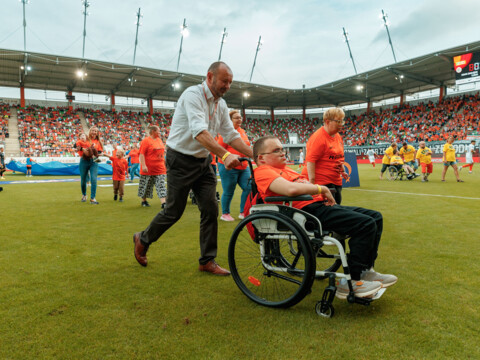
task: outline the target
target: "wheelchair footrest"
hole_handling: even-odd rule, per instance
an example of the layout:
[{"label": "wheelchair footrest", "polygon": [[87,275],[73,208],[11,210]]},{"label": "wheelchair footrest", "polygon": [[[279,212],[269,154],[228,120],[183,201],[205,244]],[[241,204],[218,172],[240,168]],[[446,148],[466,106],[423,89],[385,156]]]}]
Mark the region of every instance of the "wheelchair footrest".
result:
[{"label": "wheelchair footrest", "polygon": [[351,301],[351,298],[348,298],[348,301],[364,305],[368,306],[371,302],[380,298],[386,290],[386,288],[381,288],[377,293],[370,297],[361,298],[357,297],[355,297],[354,296],[353,301]]}]

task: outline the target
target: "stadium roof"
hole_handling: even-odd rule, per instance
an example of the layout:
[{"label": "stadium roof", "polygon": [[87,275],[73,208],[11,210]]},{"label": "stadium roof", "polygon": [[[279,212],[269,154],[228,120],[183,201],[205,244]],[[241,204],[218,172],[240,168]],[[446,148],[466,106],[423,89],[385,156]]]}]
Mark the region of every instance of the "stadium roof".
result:
[{"label": "stadium roof", "polygon": [[[462,45],[386,66],[315,87],[302,89],[287,89],[265,85],[234,81],[230,90],[224,97],[229,106],[239,108],[244,104],[246,108],[262,109],[315,108],[333,106],[342,106],[381,100],[455,84],[455,74],[453,68],[453,57],[466,52],[479,51],[480,41]],[[195,75],[109,62],[4,49],[0,49],[0,86],[11,87],[19,87],[19,83],[23,81],[25,88],[106,95],[113,93],[118,96],[169,101],[176,101],[186,87],[199,83],[204,80],[205,75]],[[20,66],[30,66],[31,70],[25,73]],[[87,72],[87,76],[79,77],[77,71]],[[177,81],[181,88],[174,88]],[[243,97],[245,92],[249,94],[248,98]]]}]

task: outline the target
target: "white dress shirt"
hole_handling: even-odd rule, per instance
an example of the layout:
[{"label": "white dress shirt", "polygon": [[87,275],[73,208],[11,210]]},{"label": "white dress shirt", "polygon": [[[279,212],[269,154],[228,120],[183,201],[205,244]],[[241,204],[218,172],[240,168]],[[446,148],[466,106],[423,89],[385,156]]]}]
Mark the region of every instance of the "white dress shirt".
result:
[{"label": "white dress shirt", "polygon": [[222,135],[224,142],[228,143],[241,136],[234,128],[229,116],[227,104],[224,99],[220,98],[216,100],[205,82],[201,84],[187,88],[179,98],[172,122],[170,133],[166,143],[169,148],[184,154],[200,158],[205,158],[211,153],[194,138],[206,129],[214,138],[218,134]]}]

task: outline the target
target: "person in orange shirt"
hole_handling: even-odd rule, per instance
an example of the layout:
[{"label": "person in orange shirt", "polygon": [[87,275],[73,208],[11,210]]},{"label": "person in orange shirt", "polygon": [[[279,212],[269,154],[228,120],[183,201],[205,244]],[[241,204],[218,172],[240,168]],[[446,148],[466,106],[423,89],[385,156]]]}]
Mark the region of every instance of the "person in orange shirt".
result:
[{"label": "person in orange shirt", "polygon": [[336,191],[334,195],[336,203],[340,205],[342,198],[341,194],[342,186],[342,177],[348,181],[349,177],[345,171],[343,166],[345,158],[343,141],[338,132],[343,129],[345,113],[341,108],[330,108],[324,114],[324,125],[313,134],[308,141],[306,147],[306,167],[303,168],[302,173],[313,184],[325,185],[330,188],[334,188]]},{"label": "person in orange shirt", "polygon": [[138,144],[134,145],[128,155],[129,155],[131,165],[130,172],[130,183],[133,182],[134,178],[135,175],[139,176],[140,175],[139,170],[140,165],[139,158],[139,152],[140,144],[136,143]]},{"label": "person in orange shirt", "polygon": [[[250,170],[245,162],[238,166],[230,170],[226,169],[223,162],[219,157],[218,162],[218,167],[222,185],[223,191],[221,198],[222,214],[219,220],[228,221],[234,221],[234,218],[230,214],[230,206],[234,193],[237,184],[241,187],[242,191],[240,206],[239,220],[245,218],[244,209],[246,200],[251,188],[249,181],[250,175]],[[242,140],[247,146],[251,145],[246,132],[241,127],[242,121],[243,119],[238,110],[231,110],[229,115],[235,129],[240,135]],[[219,145],[231,153],[244,157],[245,155],[240,153],[231,146],[223,141],[223,138],[219,135],[218,140]]]},{"label": "person in orange shirt", "polygon": [[119,195],[119,201],[123,202],[124,189],[124,185],[128,168],[128,163],[124,156],[124,151],[121,147],[116,150],[115,156],[110,156],[109,158],[112,162],[112,176],[114,196],[114,201],[116,201]]},{"label": "person in orange shirt", "polygon": [[164,206],[167,193],[165,185],[166,177],[166,170],[164,157],[165,151],[165,147],[160,137],[160,128],[155,125],[148,126],[149,136],[142,140],[140,147],[140,153],[139,157],[140,165],[140,179],[138,192],[138,196],[142,198],[142,207],[149,207],[150,205],[147,200],[147,198],[153,199],[153,186],[155,185],[158,197],[159,197],[163,208]]},{"label": "person in orange shirt", "polygon": [[[254,171],[255,181],[260,196],[264,199],[269,196],[289,196],[312,195],[312,200],[291,202],[293,207],[308,212],[316,217],[331,230],[343,235],[350,235],[349,245],[350,251],[348,258],[349,271],[353,280],[353,289],[357,297],[366,297],[375,293],[381,288],[393,285],[398,281],[397,276],[377,273],[373,268],[378,253],[378,249],[383,229],[383,215],[377,211],[363,208],[338,205],[327,187],[309,183],[305,177],[286,166],[285,151],[277,137],[267,136],[257,140],[254,145],[254,159],[258,166]],[[346,284],[338,283],[337,288],[337,296],[345,298],[350,290]]]},{"label": "person in orange shirt", "polygon": [[[81,180],[82,202],[86,202],[86,187],[88,176],[90,174],[91,190],[90,204],[97,205],[99,204],[96,198],[98,167],[98,163],[93,159],[103,151],[103,145],[99,137],[99,132],[97,127],[93,125],[90,129],[86,140],[82,140],[82,136],[79,142],[77,142],[78,153],[82,155],[79,165],[79,169]],[[89,146],[82,146],[87,145]]]}]

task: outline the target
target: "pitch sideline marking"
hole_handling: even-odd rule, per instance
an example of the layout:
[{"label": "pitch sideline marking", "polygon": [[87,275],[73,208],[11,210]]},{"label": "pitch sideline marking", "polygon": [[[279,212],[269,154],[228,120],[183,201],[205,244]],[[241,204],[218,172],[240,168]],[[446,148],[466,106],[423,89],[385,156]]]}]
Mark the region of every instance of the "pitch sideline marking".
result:
[{"label": "pitch sideline marking", "polygon": [[413,195],[426,196],[439,197],[452,198],[465,199],[476,200],[480,200],[480,198],[468,197],[457,196],[449,195],[429,194],[416,193],[400,192],[391,191],[379,190],[356,189],[350,188],[344,188],[347,190],[360,191],[375,192],[379,192],[395,194]]}]

